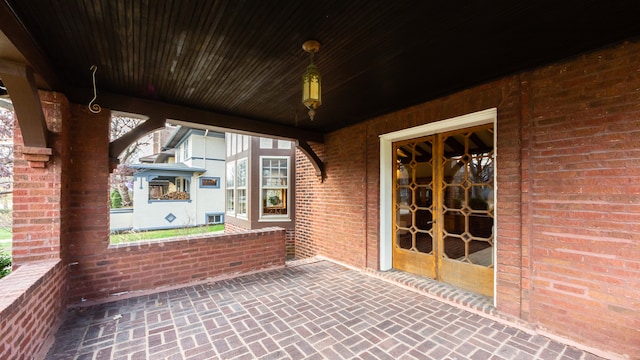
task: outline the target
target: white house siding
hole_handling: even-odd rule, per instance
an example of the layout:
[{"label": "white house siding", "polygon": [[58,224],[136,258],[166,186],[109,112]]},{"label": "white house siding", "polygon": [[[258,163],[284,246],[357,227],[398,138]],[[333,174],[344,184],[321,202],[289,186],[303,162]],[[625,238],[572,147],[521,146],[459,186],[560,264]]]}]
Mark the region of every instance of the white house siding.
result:
[{"label": "white house siding", "polygon": [[177,200],[155,201],[148,201],[145,196],[141,201],[135,205],[134,215],[133,229],[138,230],[146,230],[163,229],[190,226],[196,225],[195,219],[196,217],[195,208],[192,201]]},{"label": "white house siding", "polygon": [[[206,137],[204,130],[190,130],[176,146],[176,163],[169,162],[164,164],[143,164],[137,165],[139,169],[134,178],[134,202],[133,219],[131,229],[136,230],[151,230],[203,225],[207,223],[207,215],[224,214],[225,188],[224,182],[225,162],[225,143],[224,134],[208,132]],[[167,176],[175,176],[190,177],[189,200],[149,200],[149,180],[154,174],[161,174]],[[203,179],[215,179],[217,187],[211,187],[212,180],[203,186]],[[188,149],[185,157],[184,146],[186,142]],[[111,227],[113,231],[116,224],[112,222]]]},{"label": "white house siding", "polygon": [[123,209],[111,209],[110,214],[110,231],[116,231],[129,230],[133,228],[133,208],[127,208]]},{"label": "white house siding", "polygon": [[[183,161],[187,166],[204,168],[208,171],[194,178],[191,185],[192,194],[191,199],[193,200],[196,217],[196,225],[201,225],[206,224],[207,218],[206,214],[224,214],[225,190],[225,139],[223,134],[219,134],[223,137],[213,136],[209,133],[205,138],[203,131],[193,131],[189,137],[190,156]],[[202,187],[202,178],[217,178],[219,187],[215,188]]]}]

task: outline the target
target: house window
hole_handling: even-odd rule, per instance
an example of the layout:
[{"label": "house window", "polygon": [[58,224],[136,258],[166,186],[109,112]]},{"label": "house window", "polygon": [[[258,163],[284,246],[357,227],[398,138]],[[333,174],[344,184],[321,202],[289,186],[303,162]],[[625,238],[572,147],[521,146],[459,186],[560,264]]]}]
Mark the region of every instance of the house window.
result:
[{"label": "house window", "polygon": [[261,203],[262,201],[261,214],[261,218],[288,218],[289,173],[289,157],[261,157]]},{"label": "house window", "polygon": [[186,161],[189,157],[189,140],[187,139],[183,142],[182,147],[182,151],[183,149],[182,156],[183,161]]},{"label": "house window", "polygon": [[226,209],[227,213],[234,215],[235,211],[235,161],[231,161],[227,163],[226,172]]},{"label": "house window", "polygon": [[272,149],[273,147],[273,140],[270,138],[262,138],[261,136],[259,145],[260,149]]},{"label": "house window", "polygon": [[203,188],[220,188],[220,178],[218,177],[201,177],[200,180],[200,187]]},{"label": "house window", "polygon": [[288,150],[292,148],[292,143],[291,141],[283,140],[278,140],[277,143],[277,148],[280,149],[284,149]]},{"label": "house window", "polygon": [[231,155],[235,155],[237,150],[237,143],[238,135],[236,134],[232,134],[231,141],[232,139],[231,146]]},{"label": "house window", "polygon": [[238,160],[237,165],[236,191],[237,197],[237,215],[244,217],[248,216],[247,215],[248,200],[247,193],[247,173],[248,161],[246,157],[242,159]]},{"label": "house window", "polygon": [[226,156],[230,156],[232,152],[231,149],[232,140],[233,134],[227,133],[225,135],[226,152]]},{"label": "house window", "polygon": [[149,187],[148,200],[190,200],[189,188],[190,180],[182,177],[164,176],[158,176],[149,180]]},{"label": "house window", "polygon": [[224,214],[220,213],[209,213],[207,214],[206,215],[206,221],[207,225],[211,225],[220,224],[224,223]]},{"label": "house window", "polygon": [[249,146],[249,144],[250,136],[244,134],[242,142],[242,147],[243,151],[244,151],[248,150]]}]

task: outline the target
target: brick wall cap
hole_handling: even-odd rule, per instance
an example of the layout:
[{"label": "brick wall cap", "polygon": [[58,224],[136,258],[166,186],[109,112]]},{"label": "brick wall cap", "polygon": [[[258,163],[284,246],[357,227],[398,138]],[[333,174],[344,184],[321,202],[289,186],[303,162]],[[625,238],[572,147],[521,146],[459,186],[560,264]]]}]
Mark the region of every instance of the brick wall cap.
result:
[{"label": "brick wall cap", "polygon": [[22,152],[23,154],[34,155],[52,155],[52,148],[36,147],[23,146],[22,148]]}]

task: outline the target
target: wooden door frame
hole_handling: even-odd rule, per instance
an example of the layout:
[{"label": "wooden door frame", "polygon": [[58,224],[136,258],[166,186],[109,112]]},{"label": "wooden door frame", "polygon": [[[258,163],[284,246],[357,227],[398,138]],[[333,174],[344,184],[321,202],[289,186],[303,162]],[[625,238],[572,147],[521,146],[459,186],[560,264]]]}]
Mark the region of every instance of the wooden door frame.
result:
[{"label": "wooden door frame", "polygon": [[[384,271],[392,269],[393,224],[392,220],[393,198],[393,142],[407,140],[420,137],[492,123],[494,127],[494,153],[497,153],[497,108],[492,108],[481,111],[418,126],[380,135],[380,206],[379,210],[380,218],[380,241],[379,245],[380,270]],[[495,261],[494,280],[498,270],[497,261]],[[496,289],[494,285],[494,306],[496,301]],[[494,247],[494,260],[496,257],[497,243]],[[497,239],[497,226],[493,236]],[[499,176],[496,171],[493,177]],[[495,198],[498,191],[494,191]],[[494,222],[498,221],[496,215]],[[494,198],[494,204],[498,205]]]}]

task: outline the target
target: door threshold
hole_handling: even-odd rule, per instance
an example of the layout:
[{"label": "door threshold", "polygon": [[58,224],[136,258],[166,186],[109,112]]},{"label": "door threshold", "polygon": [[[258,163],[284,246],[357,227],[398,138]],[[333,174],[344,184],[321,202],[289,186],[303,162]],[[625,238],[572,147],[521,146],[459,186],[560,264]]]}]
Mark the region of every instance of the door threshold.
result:
[{"label": "door threshold", "polygon": [[493,316],[497,316],[497,310],[494,304],[494,298],[474,293],[464,289],[428,278],[412,274],[394,269],[386,271],[380,271],[366,270],[370,275],[428,296],[437,300],[449,303],[455,306],[460,307]]}]

